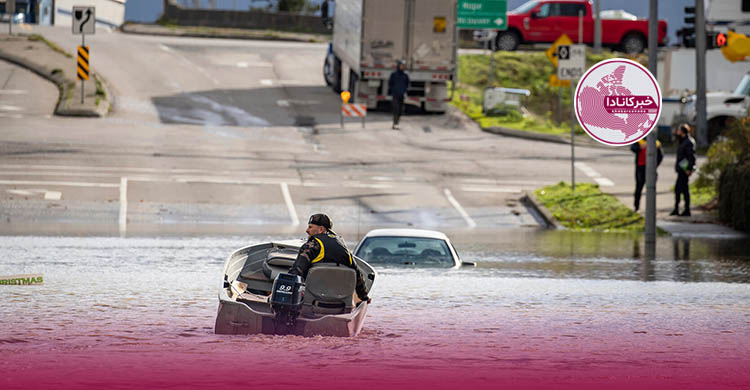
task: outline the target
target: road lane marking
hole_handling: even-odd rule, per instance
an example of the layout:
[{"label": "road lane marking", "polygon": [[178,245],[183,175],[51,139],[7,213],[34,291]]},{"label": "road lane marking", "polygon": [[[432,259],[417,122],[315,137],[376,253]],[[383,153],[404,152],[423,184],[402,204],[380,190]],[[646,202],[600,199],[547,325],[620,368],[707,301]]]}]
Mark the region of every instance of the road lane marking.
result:
[{"label": "road lane marking", "polygon": [[293,226],[297,226],[300,224],[298,215],[296,211],[295,207],[292,201],[287,183],[284,182],[280,183],[282,194],[289,212],[291,220]]},{"label": "road lane marking", "polygon": [[574,166],[583,172],[595,181],[601,186],[614,186],[614,182],[608,178],[604,177],[595,170],[586,164],[582,162],[575,162]]},{"label": "road lane marking", "polygon": [[159,44],[160,49],[173,55],[187,65],[192,69],[196,69],[197,70],[216,85],[220,84],[212,75],[197,64],[189,60],[189,59],[163,44]]},{"label": "road lane marking", "polygon": [[126,233],[127,221],[127,185],[128,179],[125,177],[121,177],[120,188],[120,206],[118,222],[119,222],[119,231],[122,236]]},{"label": "road lane marking", "polygon": [[28,92],[29,91],[23,90],[16,90],[4,89],[0,89],[0,95],[16,95],[27,94]]},{"label": "road lane marking", "polygon": [[0,110],[3,111],[23,111],[23,108],[17,106],[5,105],[0,105]]},{"label": "road lane marking", "polygon": [[285,100],[277,100],[277,105],[281,107],[289,107],[289,101]]},{"label": "road lane marking", "polygon": [[260,82],[261,85],[269,86],[273,85],[273,80],[269,79],[261,79]]},{"label": "road lane marking", "polygon": [[499,187],[487,186],[465,186],[461,188],[462,191],[471,192],[481,192],[502,193],[519,193],[523,191],[519,188]]},{"label": "road lane marking", "polygon": [[118,188],[121,184],[109,183],[102,183],[80,182],[51,181],[36,181],[14,180],[0,180],[0,185],[49,185],[81,187],[111,188]]},{"label": "road lane marking", "polygon": [[248,67],[248,63],[246,62],[238,62],[237,65],[238,68],[246,68]]},{"label": "road lane marking", "polygon": [[60,200],[62,195],[62,193],[57,191],[45,191],[44,199],[47,200]]},{"label": "road lane marking", "polygon": [[468,214],[453,196],[449,189],[445,188],[444,190],[444,194],[448,200],[451,204],[463,218],[466,222],[469,228],[473,228],[476,227],[476,223]]}]

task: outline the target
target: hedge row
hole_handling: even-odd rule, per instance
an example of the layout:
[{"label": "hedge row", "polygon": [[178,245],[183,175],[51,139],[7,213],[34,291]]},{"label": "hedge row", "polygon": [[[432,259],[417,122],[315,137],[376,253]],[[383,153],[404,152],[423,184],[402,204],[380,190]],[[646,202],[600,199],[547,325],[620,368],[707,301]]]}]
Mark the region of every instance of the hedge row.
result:
[{"label": "hedge row", "polygon": [[720,219],[734,227],[736,229],[744,231],[750,231],[750,161],[743,164],[737,164],[729,165],[722,173],[720,177],[719,198],[719,207]]}]

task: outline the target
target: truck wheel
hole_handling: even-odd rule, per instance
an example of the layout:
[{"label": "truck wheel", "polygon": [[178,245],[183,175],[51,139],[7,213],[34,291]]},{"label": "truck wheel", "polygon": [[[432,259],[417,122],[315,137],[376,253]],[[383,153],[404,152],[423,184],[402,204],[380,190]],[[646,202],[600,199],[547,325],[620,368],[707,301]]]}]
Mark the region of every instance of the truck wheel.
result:
[{"label": "truck wheel", "polygon": [[333,62],[333,66],[332,79],[331,86],[334,92],[339,93],[341,92],[341,62],[338,58],[334,57]]},{"label": "truck wheel", "polygon": [[497,36],[495,42],[495,50],[512,51],[516,50],[520,42],[520,38],[517,32],[512,31],[508,31],[500,32]]},{"label": "truck wheel", "polygon": [[625,53],[630,54],[636,54],[640,53],[645,49],[646,45],[645,39],[642,35],[635,33],[626,35],[621,42],[621,48]]}]

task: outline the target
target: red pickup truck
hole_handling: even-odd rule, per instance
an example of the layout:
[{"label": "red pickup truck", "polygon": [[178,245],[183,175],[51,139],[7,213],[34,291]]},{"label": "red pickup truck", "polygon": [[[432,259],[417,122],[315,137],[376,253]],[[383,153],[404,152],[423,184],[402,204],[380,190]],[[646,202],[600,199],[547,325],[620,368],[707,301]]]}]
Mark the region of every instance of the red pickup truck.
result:
[{"label": "red pickup truck", "polygon": [[[507,13],[507,30],[497,32],[494,43],[497,50],[513,51],[522,43],[544,43],[553,42],[563,33],[569,36],[574,42],[578,42],[579,11],[583,11],[583,43],[593,44],[594,38],[594,18],[592,12],[592,2],[588,0],[532,0]],[[644,19],[635,20],[621,19],[602,19],[602,45],[619,49],[627,53],[639,53],[647,46],[648,28],[648,20]],[[667,30],[666,21],[660,20],[658,24],[658,45],[663,45]]]}]

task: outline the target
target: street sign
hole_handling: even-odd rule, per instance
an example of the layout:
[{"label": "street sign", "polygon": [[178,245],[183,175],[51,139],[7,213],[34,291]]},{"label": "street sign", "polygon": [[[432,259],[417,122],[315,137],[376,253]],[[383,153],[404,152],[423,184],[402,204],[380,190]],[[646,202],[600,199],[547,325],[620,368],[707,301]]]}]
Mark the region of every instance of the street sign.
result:
[{"label": "street sign", "polygon": [[457,28],[462,29],[498,29],[503,30],[507,28],[507,0],[458,0]]},{"label": "street sign", "polygon": [[555,74],[554,74],[550,76],[550,86],[553,87],[569,87],[570,85],[570,80],[562,80],[558,79],[557,75]]},{"label": "street sign", "polygon": [[79,81],[80,80],[89,80],[89,46],[78,46],[77,71]]},{"label": "street sign", "polygon": [[557,76],[559,80],[579,80],[586,71],[586,46],[581,44],[576,44],[574,45],[561,45],[557,47],[557,57],[558,61],[557,72]]},{"label": "street sign", "polygon": [[557,54],[557,47],[561,45],[572,45],[573,41],[565,34],[562,34],[552,45],[545,53],[549,60],[556,66],[558,65]]},{"label": "street sign", "polygon": [[95,7],[91,6],[74,6],[72,10],[72,15],[73,19],[72,26],[72,32],[77,35],[84,34],[90,35],[95,34]]}]

